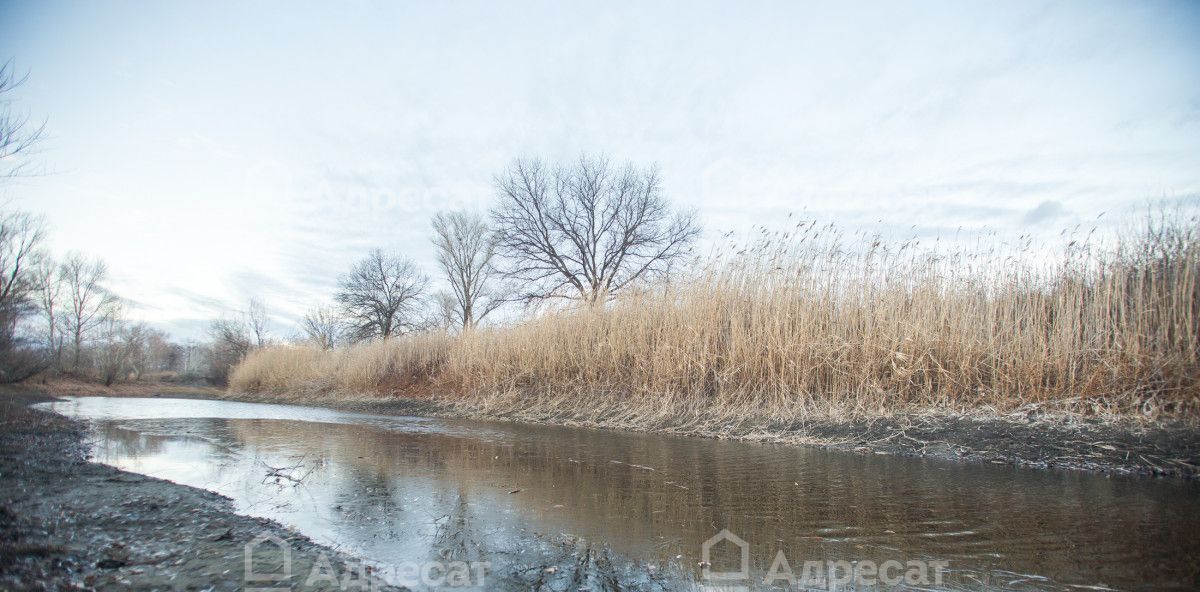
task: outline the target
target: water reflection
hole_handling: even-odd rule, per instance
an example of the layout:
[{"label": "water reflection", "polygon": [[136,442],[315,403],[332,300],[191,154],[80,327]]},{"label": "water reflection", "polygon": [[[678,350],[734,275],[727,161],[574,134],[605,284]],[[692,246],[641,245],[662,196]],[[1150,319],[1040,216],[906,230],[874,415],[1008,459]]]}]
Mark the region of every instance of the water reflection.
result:
[{"label": "water reflection", "polygon": [[781,550],[794,567],[806,560],[949,560],[948,587],[1039,589],[1076,586],[1103,586],[1125,589],[1195,586],[1200,554],[1200,491],[1192,484],[836,453],[787,447],[562,428],[345,414],[312,408],[199,401],[86,398],[55,405],[56,410],[96,420],[98,461],[232,496],[242,512],[279,520],[318,540],[378,562],[438,560],[488,561],[501,588],[559,588],[588,582],[649,589],[689,587],[697,579],[701,543],[725,527],[750,542],[752,569],[759,583]]}]

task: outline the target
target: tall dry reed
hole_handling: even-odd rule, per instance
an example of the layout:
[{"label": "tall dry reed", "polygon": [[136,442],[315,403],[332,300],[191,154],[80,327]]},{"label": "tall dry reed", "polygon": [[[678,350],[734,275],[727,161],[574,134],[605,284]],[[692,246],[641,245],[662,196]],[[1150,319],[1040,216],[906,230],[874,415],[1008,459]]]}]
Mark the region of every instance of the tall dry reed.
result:
[{"label": "tall dry reed", "polygon": [[1056,261],[1028,244],[922,245],[916,240],[893,245],[867,235],[847,236],[830,227],[801,222],[791,232],[763,233],[753,243],[725,250],[687,278],[619,297],[602,308],[550,311],[513,325],[450,335],[433,333],[326,352],[303,347],[279,347],[254,352],[232,373],[232,391],[311,397],[356,393],[435,398],[491,414],[563,421],[649,427],[746,419],[789,422],[815,417],[855,417],[924,410],[1009,410],[1032,403],[1072,411],[1195,418],[1200,406],[1200,224],[1195,217],[1157,217],[1105,247],[1072,241]]}]

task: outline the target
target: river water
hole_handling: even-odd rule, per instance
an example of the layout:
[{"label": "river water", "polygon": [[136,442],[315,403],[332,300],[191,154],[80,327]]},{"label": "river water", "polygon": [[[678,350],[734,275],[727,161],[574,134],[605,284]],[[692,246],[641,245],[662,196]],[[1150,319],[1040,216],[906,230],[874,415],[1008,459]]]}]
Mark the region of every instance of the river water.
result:
[{"label": "river water", "polygon": [[[685,589],[720,584],[762,589],[898,586],[928,589],[1191,589],[1200,586],[1200,486],[1194,483],[847,453],[773,445],[507,423],[356,414],[309,407],[202,400],[87,397],[44,405],[63,414],[90,420],[95,428],[94,459],[119,468],[217,492],[232,498],[240,513],[273,519],[316,540],[365,559],[412,588],[434,588],[448,581],[416,577],[413,566],[460,561],[486,566],[485,589]],[[704,565],[703,544],[726,528],[728,534],[714,544]],[[742,573],[739,541],[746,542],[748,567]]]}]

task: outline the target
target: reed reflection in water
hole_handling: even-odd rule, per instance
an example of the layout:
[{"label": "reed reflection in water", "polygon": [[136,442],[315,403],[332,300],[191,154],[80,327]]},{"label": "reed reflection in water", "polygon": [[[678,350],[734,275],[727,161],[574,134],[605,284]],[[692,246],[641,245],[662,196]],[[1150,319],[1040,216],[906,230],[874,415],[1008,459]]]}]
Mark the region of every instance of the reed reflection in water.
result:
[{"label": "reed reflection in water", "polygon": [[[315,409],[313,421],[267,409],[257,417],[242,406],[230,410],[229,417],[194,417],[177,409],[166,419],[122,418],[120,401],[103,405],[79,398],[56,409],[97,421],[96,459],[126,469],[209,489],[232,497],[242,512],[275,519],[316,539],[381,563],[434,559],[490,562],[499,586],[529,589],[530,579],[545,567],[582,565],[627,588],[685,588],[695,583],[701,543],[725,527],[750,543],[753,573],[759,583],[780,550],[796,570],[804,560],[949,560],[949,587],[1039,589],[1102,585],[1126,590],[1194,586],[1200,549],[1200,492],[1194,484],[843,453],[770,445],[515,424],[343,415]],[[188,405],[156,399],[154,405]]]}]

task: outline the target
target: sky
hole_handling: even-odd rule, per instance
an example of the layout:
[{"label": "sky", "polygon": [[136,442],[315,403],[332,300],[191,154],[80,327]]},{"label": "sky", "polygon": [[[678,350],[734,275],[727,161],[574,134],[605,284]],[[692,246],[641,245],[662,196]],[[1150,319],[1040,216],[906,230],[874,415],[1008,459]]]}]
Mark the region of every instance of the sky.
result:
[{"label": "sky", "polygon": [[406,254],[435,276],[430,217],[443,208],[485,211],[496,197],[493,178],[518,156],[563,162],[589,153],[661,168],[667,198],[699,213],[710,242],[722,232],[778,223],[791,212],[852,228],[872,226],[928,237],[982,229],[1043,235],[1157,199],[1184,199],[1200,194],[1200,2],[825,2],[533,3],[0,1],[0,59],[11,58],[30,78],[13,95],[13,109],[47,121],[47,135],[31,158],[42,173],[0,186],[0,198],[11,206],[46,215],[54,254],[80,250],[108,261],[112,289],[133,303],[131,315],[185,338],[202,338],[210,320],[257,298],[266,303],[278,334],[288,335],[305,309],[329,300],[339,275],[375,246]]}]

